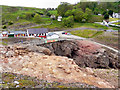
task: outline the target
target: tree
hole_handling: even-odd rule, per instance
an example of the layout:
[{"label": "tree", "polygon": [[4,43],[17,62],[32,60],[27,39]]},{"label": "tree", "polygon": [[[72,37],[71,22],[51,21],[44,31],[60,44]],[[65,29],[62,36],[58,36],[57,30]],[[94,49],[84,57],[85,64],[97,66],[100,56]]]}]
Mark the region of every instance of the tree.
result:
[{"label": "tree", "polygon": [[77,9],[73,12],[75,12],[74,15],[74,20],[79,22],[83,22],[82,21],[84,15],[84,11],[83,13],[82,9]]},{"label": "tree", "polygon": [[64,17],[66,12],[66,11],[74,9],[72,8],[74,7],[70,4],[65,2],[63,2],[58,6],[57,10],[58,14]]},{"label": "tree", "polygon": [[33,19],[34,22],[37,23],[38,23],[42,22],[42,19],[39,14],[36,14]]},{"label": "tree", "polygon": [[73,16],[70,16],[66,18],[63,18],[62,25],[65,27],[72,27],[74,24],[74,20]]},{"label": "tree", "polygon": [[107,11],[105,11],[101,14],[103,15],[107,14]]},{"label": "tree", "polygon": [[92,15],[92,10],[88,8],[86,8],[85,12],[87,15],[87,19],[90,19]]},{"label": "tree", "polygon": [[73,14],[72,10],[68,10],[65,14],[65,16],[69,16],[73,15]]},{"label": "tree", "polygon": [[105,14],[104,17],[104,19],[109,19],[109,14]]},{"label": "tree", "polygon": [[97,8],[94,9],[94,14],[97,15],[100,13],[99,9]]},{"label": "tree", "polygon": [[109,10],[108,13],[109,15],[113,17],[112,14],[113,16],[113,10]]}]

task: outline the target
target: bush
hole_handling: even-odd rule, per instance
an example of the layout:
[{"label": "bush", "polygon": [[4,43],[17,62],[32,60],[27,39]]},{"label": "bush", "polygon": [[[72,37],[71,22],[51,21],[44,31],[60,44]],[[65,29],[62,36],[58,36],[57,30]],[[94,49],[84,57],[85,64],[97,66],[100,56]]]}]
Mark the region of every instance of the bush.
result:
[{"label": "bush", "polygon": [[105,11],[101,14],[103,15],[107,14],[107,11]]},{"label": "bush", "polygon": [[41,15],[45,14],[41,11],[39,12],[40,11],[35,12],[40,15]]},{"label": "bush", "polygon": [[104,19],[109,19],[109,14],[105,14],[104,17]]},{"label": "bush", "polygon": [[74,20],[73,16],[69,16],[69,17],[63,19],[62,24],[64,27],[72,27],[74,24]]},{"label": "bush", "polygon": [[32,19],[33,13],[26,13],[25,15],[25,19],[28,20]]},{"label": "bush", "polygon": [[42,21],[42,19],[40,15],[38,14],[36,14],[33,19],[34,22],[37,23],[41,23]]},{"label": "bush", "polygon": [[68,10],[65,14],[65,16],[69,16],[73,15],[73,14],[72,10]]},{"label": "bush", "polygon": [[108,13],[108,14],[112,16],[113,14],[113,10],[109,10]]},{"label": "bush", "polygon": [[5,25],[3,25],[2,29],[6,29],[8,27]]},{"label": "bush", "polygon": [[9,20],[8,25],[12,25],[13,23],[14,22],[10,21]]},{"label": "bush", "polygon": [[20,19],[25,19],[26,17],[26,15],[24,14],[22,14],[20,15],[19,16]]}]

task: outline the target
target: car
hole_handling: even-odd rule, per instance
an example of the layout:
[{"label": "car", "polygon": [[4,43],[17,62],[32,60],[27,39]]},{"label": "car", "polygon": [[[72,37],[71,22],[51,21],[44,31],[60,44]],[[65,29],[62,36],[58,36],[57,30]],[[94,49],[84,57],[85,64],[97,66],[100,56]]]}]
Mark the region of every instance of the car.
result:
[{"label": "car", "polygon": [[70,33],[62,32],[62,34],[68,35],[72,35]]},{"label": "car", "polygon": [[52,32],[47,34],[47,39],[55,39],[59,38],[59,35],[55,33]]}]

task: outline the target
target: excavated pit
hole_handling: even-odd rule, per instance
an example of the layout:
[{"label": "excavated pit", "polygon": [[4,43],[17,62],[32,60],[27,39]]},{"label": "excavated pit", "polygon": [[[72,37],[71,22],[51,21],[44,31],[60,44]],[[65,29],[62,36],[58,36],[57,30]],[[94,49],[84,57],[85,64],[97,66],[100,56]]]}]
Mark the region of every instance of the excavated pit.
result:
[{"label": "excavated pit", "polygon": [[118,54],[108,49],[92,43],[92,42],[85,40],[68,41],[64,40],[66,41],[61,41],[50,43],[39,45],[36,46],[41,46],[49,49],[54,54],[58,56],[64,56],[74,59],[75,62],[78,66],[83,67],[98,68],[102,68],[106,69],[111,68],[120,68],[120,66],[118,60]]}]

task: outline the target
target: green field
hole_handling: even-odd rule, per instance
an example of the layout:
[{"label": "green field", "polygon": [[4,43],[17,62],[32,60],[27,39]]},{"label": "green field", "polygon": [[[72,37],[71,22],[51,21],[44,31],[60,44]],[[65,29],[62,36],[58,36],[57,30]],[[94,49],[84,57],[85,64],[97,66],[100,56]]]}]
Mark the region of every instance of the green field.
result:
[{"label": "green field", "polygon": [[52,11],[47,11],[51,14],[52,14],[56,15],[57,14],[57,10],[50,10]]},{"label": "green field", "polygon": [[116,21],[120,19],[117,18],[109,18],[109,21]]},{"label": "green field", "polygon": [[92,38],[102,34],[104,32],[102,31],[90,30],[78,30],[76,31],[72,31],[68,32],[74,35],[86,38]]},{"label": "green field", "polygon": [[115,22],[117,23],[113,23],[113,24],[120,25],[120,22]]}]

